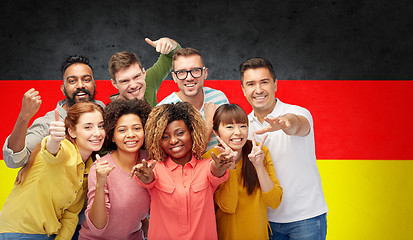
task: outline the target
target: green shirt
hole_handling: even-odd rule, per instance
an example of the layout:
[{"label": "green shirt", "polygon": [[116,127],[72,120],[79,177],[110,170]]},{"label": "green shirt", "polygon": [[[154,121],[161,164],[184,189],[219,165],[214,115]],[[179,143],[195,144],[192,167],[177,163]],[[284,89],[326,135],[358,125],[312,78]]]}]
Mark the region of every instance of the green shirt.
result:
[{"label": "green shirt", "polygon": [[[157,92],[160,87],[163,80],[167,77],[169,73],[172,69],[172,58],[176,49],[182,47],[178,44],[176,48],[168,54],[161,54],[155,64],[147,70],[146,75],[145,81],[146,83],[145,100],[153,107],[157,105]],[[115,100],[118,97],[119,93],[113,95],[109,96],[111,101]]]}]

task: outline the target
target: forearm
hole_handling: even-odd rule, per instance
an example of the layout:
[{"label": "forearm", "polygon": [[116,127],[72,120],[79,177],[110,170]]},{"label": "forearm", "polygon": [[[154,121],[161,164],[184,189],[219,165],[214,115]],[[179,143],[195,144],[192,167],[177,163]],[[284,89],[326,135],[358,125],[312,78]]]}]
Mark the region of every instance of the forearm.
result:
[{"label": "forearm", "polygon": [[261,187],[262,192],[267,192],[269,191],[273,188],[274,184],[271,178],[263,165],[259,165],[261,166],[255,166],[255,167],[257,174],[258,179]]},{"label": "forearm", "polygon": [[30,119],[22,116],[20,114],[16,122],[13,130],[9,138],[8,145],[7,147],[11,149],[14,153],[19,152],[25,147],[25,140],[28,126]]},{"label": "forearm", "polygon": [[212,174],[217,177],[222,177],[225,173],[227,169],[228,168],[219,168],[215,162],[212,162],[211,165],[210,169]]},{"label": "forearm", "polygon": [[91,207],[88,213],[88,217],[94,226],[98,229],[100,229],[104,228],[107,224],[108,220],[108,216],[106,208],[105,199],[104,186],[100,187],[97,183],[94,199]]},{"label": "forearm", "polygon": [[302,136],[306,136],[309,132],[310,130],[310,126],[307,119],[303,116],[290,113],[286,113],[288,114],[283,115],[283,117],[287,118],[290,124],[291,125],[287,128],[283,128],[283,131],[288,135]]}]

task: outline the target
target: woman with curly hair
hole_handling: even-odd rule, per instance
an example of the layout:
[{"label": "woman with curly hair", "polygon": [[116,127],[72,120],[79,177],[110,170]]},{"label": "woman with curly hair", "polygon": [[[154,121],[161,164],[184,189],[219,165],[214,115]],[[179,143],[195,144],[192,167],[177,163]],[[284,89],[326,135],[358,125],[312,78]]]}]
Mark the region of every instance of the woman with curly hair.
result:
[{"label": "woman with curly hair", "polygon": [[111,151],[106,155],[96,161],[91,167],[88,179],[89,180],[88,203],[85,213],[87,219],[83,222],[79,239],[144,239],[144,233],[143,228],[149,209],[150,201],[150,197],[146,189],[140,186],[135,180],[130,178],[130,173],[133,167],[144,159],[148,159],[147,152],[141,148],[144,143],[144,129],[147,118],[151,110],[150,106],[146,101],[137,99],[129,100],[124,100],[118,99],[108,104],[104,111],[104,126],[106,133],[105,145]]},{"label": "woman with curly hair", "polygon": [[254,135],[252,135],[252,140],[247,140],[248,136],[248,117],[244,110],[236,104],[223,104],[216,111],[213,118],[213,129],[223,148],[217,147],[207,152],[203,157],[208,159],[212,156],[217,155],[223,150],[237,152],[235,164],[229,172],[229,180],[219,186],[214,196],[215,202],[217,206],[216,212],[218,235],[219,239],[269,239],[268,232],[267,207],[276,208],[280,205],[282,197],[283,191],[276,176],[272,161],[268,149],[263,145],[267,136],[265,136],[260,144],[256,144]]},{"label": "woman with curly hair", "polygon": [[206,147],[205,132],[205,123],[200,113],[191,104],[184,102],[174,104],[166,104],[155,107],[149,116],[145,129],[145,138],[146,146],[149,152],[150,159],[155,159],[155,161],[143,162],[134,167],[133,171],[136,175],[140,184],[149,190],[151,197],[151,210],[148,239],[217,239],[213,194],[219,184],[227,180],[228,169],[232,162],[230,156],[223,157],[210,160],[200,158]]}]

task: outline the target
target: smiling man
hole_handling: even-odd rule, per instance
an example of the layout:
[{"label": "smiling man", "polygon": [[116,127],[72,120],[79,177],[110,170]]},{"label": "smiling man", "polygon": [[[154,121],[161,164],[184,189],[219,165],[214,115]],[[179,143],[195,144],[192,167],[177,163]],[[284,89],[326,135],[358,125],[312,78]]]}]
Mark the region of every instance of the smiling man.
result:
[{"label": "smiling man", "polygon": [[153,41],[147,38],[145,40],[148,44],[155,48],[157,52],[161,53],[156,63],[146,71],[143,67],[136,54],[134,53],[124,51],[116,53],[111,57],[108,64],[108,68],[111,78],[112,85],[120,92],[110,97],[111,101],[117,98],[128,100],[136,98],[141,100],[145,99],[153,108],[157,103],[156,94],[162,82],[169,73],[172,68],[172,58],[174,51],[180,47],[176,41],[166,37]]},{"label": "smiling man", "polygon": [[[259,134],[267,133],[268,137],[265,143],[270,152],[277,177],[283,189],[282,203],[277,209],[268,208],[267,215],[271,229],[270,234],[270,239],[299,239],[304,240],[325,239],[327,232],[326,214],[328,210],[324,197],[320,177],[316,163],[313,121],[311,114],[308,110],[302,107],[281,102],[275,95],[277,88],[277,81],[273,67],[269,61],[263,58],[252,58],[245,61],[240,65],[242,91],[254,110],[248,115],[249,121],[249,137],[254,133]],[[256,135],[256,140],[260,143],[265,135]]]},{"label": "smiling man", "polygon": [[207,151],[217,144],[218,144],[218,141],[213,133],[212,126],[212,121],[215,111],[218,106],[229,102],[227,98],[223,92],[208,87],[204,87],[204,80],[206,80],[208,72],[208,68],[205,67],[203,60],[200,54],[196,49],[190,48],[181,48],[176,50],[172,60],[172,68],[173,66],[172,76],[174,81],[180,90],[179,92],[174,92],[161,101],[159,104],[164,104],[180,102],[189,102],[198,109],[206,121],[207,132],[207,136],[209,140]]},{"label": "smiling man", "polygon": [[[27,128],[32,117],[36,114],[40,107],[41,103],[39,92],[34,89],[30,89],[23,95],[22,107],[11,135],[7,138],[3,147],[3,155],[6,165],[11,168],[18,168],[24,166],[27,162],[33,149],[40,143],[43,138],[49,134],[49,123],[54,121],[54,110],[49,112],[44,116],[36,119],[31,126]],[[63,83],[61,86],[61,90],[67,98],[58,102],[56,108],[59,113],[59,118],[63,121],[66,117],[68,109],[77,102],[82,101],[93,101],[104,107],[102,102],[94,100],[95,86],[95,81],[93,77],[93,71],[88,59],[82,56],[69,56],[62,65]]]}]

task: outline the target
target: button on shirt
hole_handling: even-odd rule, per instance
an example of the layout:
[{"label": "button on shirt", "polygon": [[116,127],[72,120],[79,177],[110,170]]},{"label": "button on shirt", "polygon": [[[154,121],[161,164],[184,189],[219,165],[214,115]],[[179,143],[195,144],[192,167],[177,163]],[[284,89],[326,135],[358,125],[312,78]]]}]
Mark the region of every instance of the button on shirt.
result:
[{"label": "button on shirt", "polygon": [[84,163],[76,146],[67,140],[63,140],[59,151],[55,157],[45,149],[46,142],[49,137],[47,137],[41,141],[41,150],[36,156],[35,160],[23,184],[15,186],[9,196],[7,201],[0,214],[0,232],[9,232],[35,234],[57,234],[56,239],[70,239],[74,232],[78,221],[78,215],[83,206],[87,190],[87,177],[88,171],[92,163],[91,157]]},{"label": "button on shirt", "polygon": [[198,160],[194,157],[184,166],[176,164],[169,156],[164,162],[158,162],[154,169],[154,181],[148,184],[144,184],[137,180],[141,185],[147,188],[151,196],[151,207],[149,231],[148,239],[217,239],[216,224],[214,208],[213,194],[219,184],[226,181],[228,177],[228,169],[223,176],[219,178],[213,175],[210,169],[211,159]]}]

